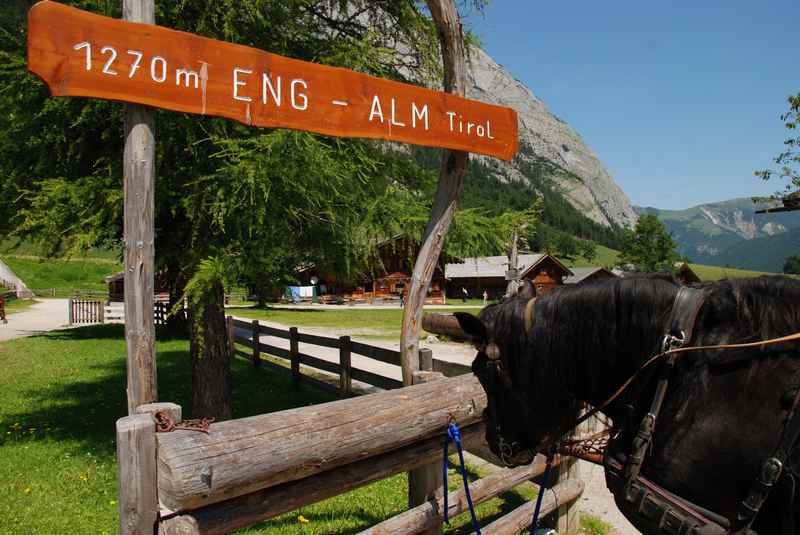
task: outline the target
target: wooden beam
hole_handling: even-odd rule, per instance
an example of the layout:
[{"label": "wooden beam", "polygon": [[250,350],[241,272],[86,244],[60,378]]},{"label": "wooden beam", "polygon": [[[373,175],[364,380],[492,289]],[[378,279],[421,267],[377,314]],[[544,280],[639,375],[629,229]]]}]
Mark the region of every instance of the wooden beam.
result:
[{"label": "wooden beam", "polygon": [[[419,369],[418,355],[421,321],[424,302],[449,228],[455,213],[468,161],[468,154],[462,151],[444,150],[437,188],[429,219],[411,277],[411,284],[404,309],[401,336],[401,363],[404,385],[412,384],[413,372]],[[458,12],[453,0],[425,0],[438,30],[444,69],[444,92],[465,96],[466,76],[463,30]]]},{"label": "wooden beam", "polygon": [[[159,497],[162,504],[173,511],[185,511],[344,466],[431,437],[441,437],[451,414],[462,427],[479,422],[487,399],[475,376],[464,376],[334,402],[212,424],[208,434],[190,431],[178,431],[158,434],[159,482]],[[244,454],[248,462],[241,462]]]},{"label": "wooden beam", "polygon": [[[528,502],[480,530],[487,535],[516,535],[521,533],[530,526],[536,499]],[[562,504],[575,502],[584,490],[583,482],[576,480],[567,480],[546,491],[541,504],[540,516],[544,517],[559,508]],[[559,533],[568,533],[559,531]],[[569,533],[578,533],[574,531]]]},{"label": "wooden beam", "polygon": [[[432,528],[441,527],[443,520],[443,500],[440,495],[434,502],[428,501],[410,510],[395,516],[361,532],[360,535],[381,535],[400,534],[409,535],[419,533]],[[499,469],[496,473],[480,479],[470,484],[470,493],[474,504],[479,504],[543,474],[545,467],[544,461],[511,469],[505,468]],[[463,488],[448,494],[448,517],[452,518],[467,511],[468,507],[464,490]]]},{"label": "wooden beam", "polygon": [[[162,524],[165,534],[176,535],[199,533],[206,535],[219,535],[251,525],[310,504],[315,503],[353,489],[431,462],[442,457],[442,438],[437,436],[414,444],[300,480],[286,483],[250,494],[201,508],[164,520]],[[462,429],[462,437],[472,439],[482,437],[485,431],[483,424],[479,423]],[[198,531],[179,531],[193,526]]]},{"label": "wooden beam", "polygon": [[118,492],[119,532],[123,535],[149,535],[154,533],[159,511],[157,493],[156,472],[156,440],[155,422],[150,414],[137,414],[119,419],[116,424],[116,429],[118,472]]},{"label": "wooden beam", "polygon": [[[127,358],[127,389],[128,413],[133,414],[137,406],[157,401],[155,334],[153,311],[154,287],[154,187],[155,165],[155,119],[152,111],[140,105],[126,104],[124,158],[123,166],[124,182],[124,242],[125,246],[124,297],[125,323]],[[155,24],[154,0],[123,0],[123,18],[128,21]]]}]

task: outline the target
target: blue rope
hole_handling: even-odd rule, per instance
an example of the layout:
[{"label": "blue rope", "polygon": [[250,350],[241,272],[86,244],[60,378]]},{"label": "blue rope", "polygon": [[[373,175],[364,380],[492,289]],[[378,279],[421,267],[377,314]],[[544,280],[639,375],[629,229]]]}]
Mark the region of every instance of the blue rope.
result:
[{"label": "blue rope", "polygon": [[529,534],[534,535],[538,527],[541,505],[546,488],[549,481],[550,473],[552,467],[554,455],[550,453],[547,458],[546,465],[536,502]]},{"label": "blue rope", "polygon": [[444,492],[444,522],[449,524],[448,515],[448,480],[447,476],[448,458],[448,449],[451,441],[455,443],[459,457],[460,463],[460,467],[468,505],[472,520],[472,523],[477,535],[481,535],[480,527],[478,523],[470,493],[466,469],[463,454],[460,431],[456,423],[451,421],[448,425],[444,444],[443,465],[442,465]]}]

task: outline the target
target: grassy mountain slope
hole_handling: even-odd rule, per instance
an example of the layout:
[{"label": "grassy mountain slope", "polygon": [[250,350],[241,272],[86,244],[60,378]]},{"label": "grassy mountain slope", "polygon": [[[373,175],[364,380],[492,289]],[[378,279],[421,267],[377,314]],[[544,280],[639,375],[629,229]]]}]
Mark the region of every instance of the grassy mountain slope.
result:
[{"label": "grassy mountain slope", "polygon": [[662,210],[654,208],[637,208],[638,213],[654,213],[665,225],[679,246],[679,252],[693,261],[708,265],[727,266],[775,272],[781,272],[785,256],[800,253],[800,242],[797,235],[800,230],[800,213],[754,214],[758,207],[748,198],[739,198],[720,202],[701,205],[683,210]]}]

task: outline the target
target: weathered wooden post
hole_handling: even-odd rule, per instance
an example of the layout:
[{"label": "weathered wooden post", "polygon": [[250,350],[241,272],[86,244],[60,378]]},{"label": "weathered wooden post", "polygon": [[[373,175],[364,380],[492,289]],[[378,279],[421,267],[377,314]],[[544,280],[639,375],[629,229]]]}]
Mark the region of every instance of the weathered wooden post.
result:
[{"label": "weathered wooden post", "polygon": [[299,346],[298,331],[297,327],[292,327],[289,329],[290,335],[290,354],[292,377],[293,381],[297,382],[301,380],[300,367]]},{"label": "weathered wooden post", "polygon": [[[427,292],[443,246],[445,237],[455,213],[468,161],[468,152],[447,149],[443,151],[439,180],[429,219],[413,270],[408,297],[404,310],[401,337],[401,363],[404,385],[412,384],[414,371],[419,369],[418,356],[422,312]],[[444,91],[464,97],[466,85],[466,68],[464,48],[463,30],[458,12],[453,0],[425,0],[438,30],[444,69]]]},{"label": "weathered wooden post", "polygon": [[119,419],[116,424],[118,479],[119,532],[123,535],[141,535],[154,533],[158,512],[156,454],[155,422],[150,414],[135,414]]},{"label": "weathered wooden post", "polygon": [[[156,401],[157,397],[155,350],[155,331],[153,314],[154,286],[154,189],[155,161],[155,121],[153,111],[137,104],[126,104],[124,159],[124,241],[125,245],[124,298],[126,345],[127,349],[127,387],[128,413],[133,414],[137,406]],[[154,0],[123,0],[123,17],[126,21],[155,24]]]},{"label": "weathered wooden post", "polygon": [[69,297],[68,302],[68,323],[69,325],[73,325],[74,320],[73,299]]},{"label": "weathered wooden post", "polygon": [[230,354],[232,358],[235,353],[235,333],[234,320],[232,316],[226,316],[226,330],[228,342],[228,349]]},{"label": "weathered wooden post", "polygon": [[[409,471],[408,476],[408,500],[410,509],[429,501],[436,503],[437,498],[442,496],[444,484],[440,461]],[[432,372],[433,366],[432,353],[430,349],[424,348],[419,350],[419,359],[421,370],[413,374],[414,385],[444,379],[444,374]],[[440,524],[435,527],[419,532],[425,535],[439,535],[443,532]],[[445,422],[443,422],[443,430]]]},{"label": "weathered wooden post", "polygon": [[349,336],[343,336],[339,338],[339,346],[340,376],[340,392],[342,396],[349,396],[352,392],[351,340]]},{"label": "weathered wooden post", "polygon": [[254,366],[259,366],[261,361],[260,354],[260,329],[258,320],[252,320],[252,332],[251,337],[253,346],[252,347],[252,361]]}]

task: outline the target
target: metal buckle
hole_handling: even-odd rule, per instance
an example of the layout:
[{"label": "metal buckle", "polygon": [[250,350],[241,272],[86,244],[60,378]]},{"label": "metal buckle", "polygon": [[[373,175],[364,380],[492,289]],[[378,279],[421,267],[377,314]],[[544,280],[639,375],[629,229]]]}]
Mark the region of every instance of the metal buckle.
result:
[{"label": "metal buckle", "polygon": [[662,340],[661,349],[662,352],[666,352],[669,350],[678,348],[682,347],[686,342],[686,337],[685,332],[681,330],[677,336],[670,334],[665,334]]}]

